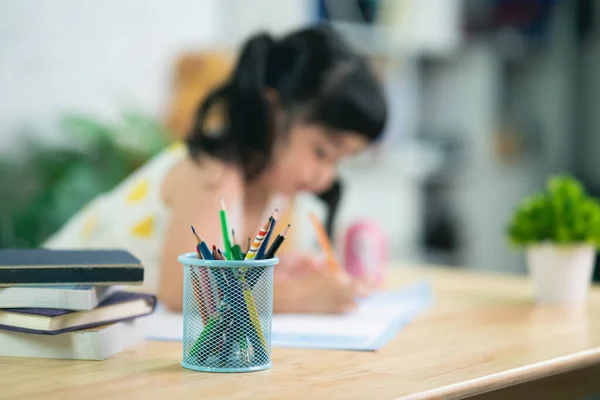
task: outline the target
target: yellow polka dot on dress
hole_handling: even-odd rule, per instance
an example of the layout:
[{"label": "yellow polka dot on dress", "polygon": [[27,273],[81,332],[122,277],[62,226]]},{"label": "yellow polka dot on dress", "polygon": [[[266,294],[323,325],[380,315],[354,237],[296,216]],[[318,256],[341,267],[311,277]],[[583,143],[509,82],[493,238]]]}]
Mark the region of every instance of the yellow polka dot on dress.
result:
[{"label": "yellow polka dot on dress", "polygon": [[184,143],[180,141],[177,141],[170,145],[167,149],[168,152],[176,152],[184,148]]},{"label": "yellow polka dot on dress", "polygon": [[144,218],[133,226],[131,229],[131,234],[134,236],[144,238],[150,237],[154,233],[155,227],[155,217],[152,215]]},{"label": "yellow polka dot on dress", "polygon": [[97,215],[93,214],[92,213],[85,221],[81,230],[81,237],[84,238],[89,238],[96,227],[97,227],[98,223],[98,219]]},{"label": "yellow polka dot on dress", "polygon": [[149,183],[148,179],[142,179],[140,182],[136,183],[132,189],[129,192],[127,196],[127,203],[131,204],[139,202],[145,199],[148,195]]}]

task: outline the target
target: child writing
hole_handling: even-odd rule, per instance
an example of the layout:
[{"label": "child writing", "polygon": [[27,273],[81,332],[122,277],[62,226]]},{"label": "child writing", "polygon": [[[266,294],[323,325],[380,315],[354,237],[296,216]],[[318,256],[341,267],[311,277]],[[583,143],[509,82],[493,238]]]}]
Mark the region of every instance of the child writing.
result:
[{"label": "child writing", "polygon": [[[343,159],[361,151],[379,136],[385,123],[387,111],[383,93],[366,61],[351,50],[330,27],[316,26],[297,31],[277,40],[263,33],[251,37],[245,44],[229,79],[214,91],[201,103],[185,144],[172,146],[151,160],[109,193],[100,196],[79,212],[43,246],[52,248],[126,248],[140,259],[145,267],[145,286],[157,293],[160,303],[175,312],[182,308],[183,269],[177,260],[178,255],[194,250],[196,242],[190,231],[192,224],[208,243],[221,243],[218,214],[221,198],[225,201],[238,241],[255,236],[258,228],[276,206],[281,214],[294,195],[304,191],[317,193],[327,200],[339,188],[336,182],[336,166]],[[343,312],[354,308],[356,299],[368,291],[368,285],[344,275],[331,272],[318,257],[283,251],[275,271],[274,312]]]}]

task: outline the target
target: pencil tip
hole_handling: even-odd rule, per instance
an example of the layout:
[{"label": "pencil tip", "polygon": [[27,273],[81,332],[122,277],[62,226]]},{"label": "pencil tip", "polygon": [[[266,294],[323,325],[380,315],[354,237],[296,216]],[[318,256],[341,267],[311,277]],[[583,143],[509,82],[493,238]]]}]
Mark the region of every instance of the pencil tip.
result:
[{"label": "pencil tip", "polygon": [[219,197],[221,208],[222,210],[226,210],[225,203],[222,196]]},{"label": "pencil tip", "polygon": [[191,229],[193,233],[196,233],[195,229],[193,225],[191,225]]}]

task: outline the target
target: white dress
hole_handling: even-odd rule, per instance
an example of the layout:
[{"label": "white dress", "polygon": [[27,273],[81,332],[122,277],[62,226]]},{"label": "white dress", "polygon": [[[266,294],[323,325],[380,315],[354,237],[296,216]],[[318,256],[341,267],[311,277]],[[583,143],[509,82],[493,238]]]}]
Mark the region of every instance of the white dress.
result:
[{"label": "white dress", "polygon": [[[162,245],[169,218],[169,210],[162,200],[161,189],[165,177],[172,167],[187,156],[187,148],[181,143],[176,143],[163,151],[141,167],[112,190],[99,196],[79,211],[58,231],[45,242],[42,247],[54,249],[125,249],[141,260],[145,270],[143,290],[155,293],[157,289]],[[231,225],[241,230],[241,204],[228,205],[228,215]],[[276,207],[283,209],[285,202],[282,197],[276,197],[265,212],[265,220],[268,211]]]}]

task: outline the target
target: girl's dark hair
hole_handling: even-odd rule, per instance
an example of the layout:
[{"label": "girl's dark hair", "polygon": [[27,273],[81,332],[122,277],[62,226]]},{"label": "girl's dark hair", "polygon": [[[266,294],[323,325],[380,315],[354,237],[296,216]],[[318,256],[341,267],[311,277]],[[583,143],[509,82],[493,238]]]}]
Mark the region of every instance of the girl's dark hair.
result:
[{"label": "girl's dark hair", "polygon": [[[290,118],[301,118],[304,122],[320,124],[334,131],[354,131],[364,136],[370,141],[377,139],[383,129],[387,114],[386,103],[382,90],[366,60],[353,52],[328,25],[317,25],[296,31],[277,40],[265,33],[256,34],[246,42],[230,78],[210,94],[200,105],[195,122],[187,140],[191,155],[197,159],[203,154],[208,154],[228,162],[239,163],[243,168],[247,180],[253,180],[268,165],[275,134],[274,114],[267,96],[267,89],[272,89],[277,93],[279,105]],[[208,131],[205,121],[210,113],[217,105],[224,114],[224,123],[217,135]],[[332,188],[338,195],[327,192],[319,195],[329,204],[331,216],[333,203],[327,199],[339,198],[340,185],[338,181]],[[327,228],[331,231],[332,220]]]}]

